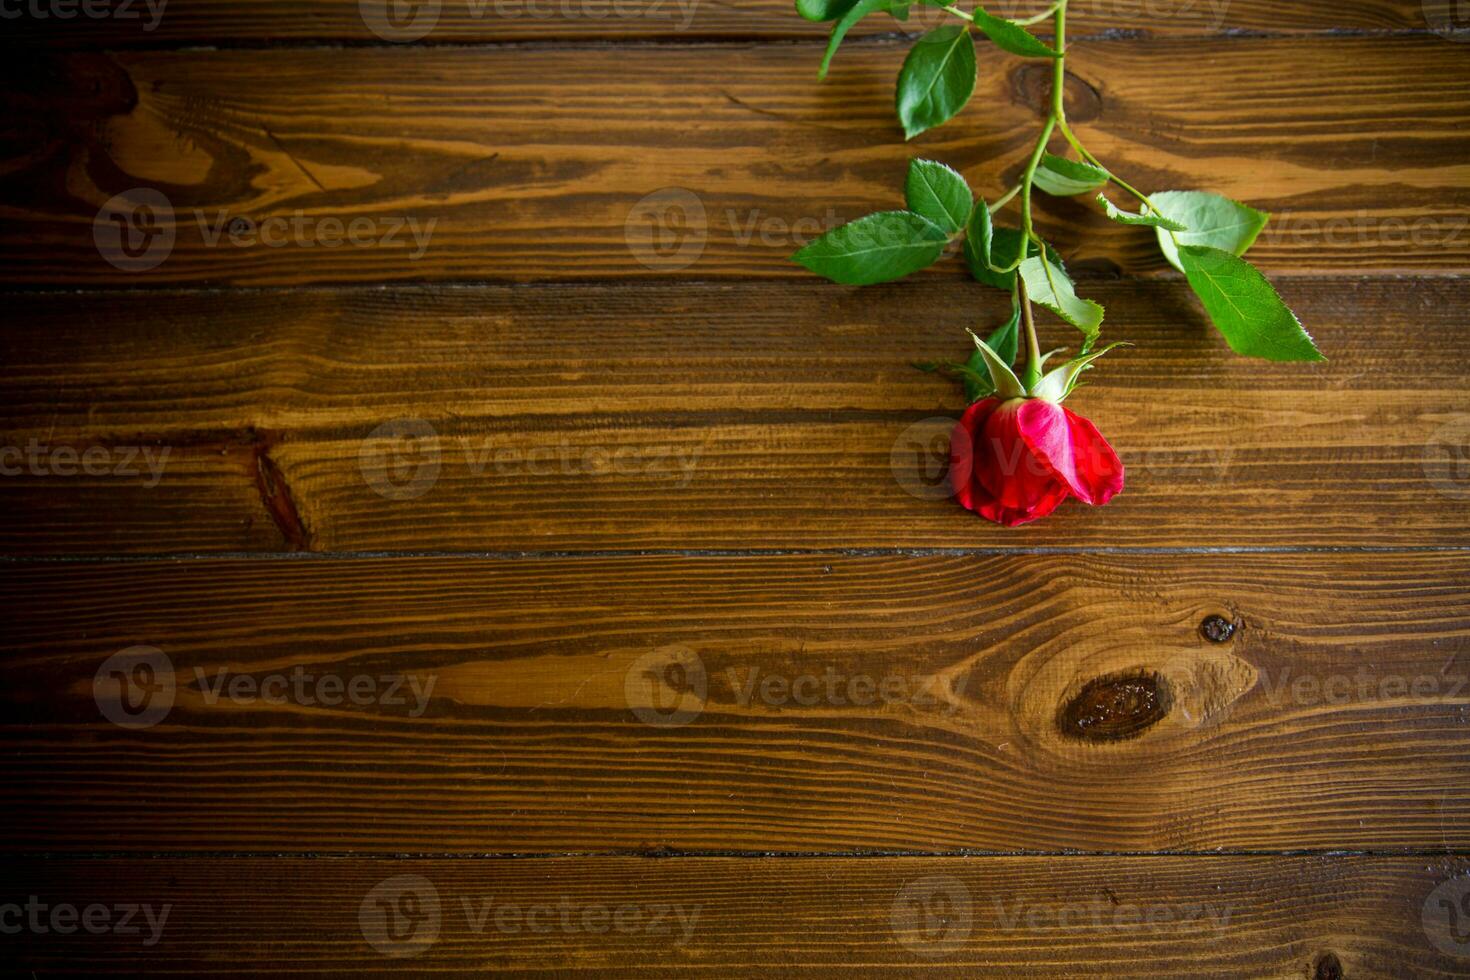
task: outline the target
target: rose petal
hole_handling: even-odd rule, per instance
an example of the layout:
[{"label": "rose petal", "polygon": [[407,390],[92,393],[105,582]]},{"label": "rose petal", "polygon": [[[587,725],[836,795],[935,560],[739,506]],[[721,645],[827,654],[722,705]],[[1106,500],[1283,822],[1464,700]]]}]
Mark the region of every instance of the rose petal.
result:
[{"label": "rose petal", "polygon": [[[957,502],[966,509],[975,510],[977,504],[975,473],[975,443],[989,416],[1001,402],[996,398],[988,398],[970,405],[951,433],[950,471],[949,477]],[[990,496],[982,492],[983,498]]]},{"label": "rose petal", "polygon": [[1064,408],[1071,430],[1074,463],[1078,481],[1090,489],[1090,499],[1077,492],[1078,497],[1096,506],[1104,505],[1123,488],[1125,473],[1123,464],[1111,446],[1091,421],[1080,415]]},{"label": "rose petal", "polygon": [[1101,506],[1123,488],[1123,466],[1111,447],[1089,420],[1058,405],[1041,399],[1032,399],[1021,405],[1017,413],[1021,436],[1032,450],[1070,489],[1077,498],[1090,505]]},{"label": "rose petal", "polygon": [[972,508],[975,512],[992,521],[1005,526],[1012,527],[1023,525],[1050,515],[1059,505],[1071,495],[1069,488],[1062,481],[1053,481],[1051,492],[1024,509],[1012,508],[993,498],[988,497],[977,501],[976,506]]},{"label": "rose petal", "polygon": [[977,479],[996,500],[1010,510],[1022,513],[1028,513],[1046,504],[1061,489],[1063,500],[1069,489],[1044,459],[1035,453],[1023,434],[1021,423],[1022,413],[1031,402],[1014,400],[1002,404],[987,420],[983,439],[976,448],[981,457],[977,464]]}]

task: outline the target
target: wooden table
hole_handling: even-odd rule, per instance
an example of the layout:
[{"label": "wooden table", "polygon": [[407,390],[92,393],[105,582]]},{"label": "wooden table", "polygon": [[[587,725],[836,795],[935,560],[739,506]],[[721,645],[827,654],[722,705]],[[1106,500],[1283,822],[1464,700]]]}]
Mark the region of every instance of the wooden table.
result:
[{"label": "wooden table", "polygon": [[[1046,91],[1045,72],[992,51],[982,56],[977,106],[907,146],[892,116],[892,80],[908,41],[879,19],[862,25],[818,85],[821,33],[778,0],[454,2],[407,8],[385,33],[371,0],[172,0],[151,30],[149,15],[6,20],[0,202],[3,364],[4,818],[0,946],[22,972],[508,973],[553,976],[1451,977],[1470,974],[1470,48],[1438,0],[1074,4],[1068,104],[1093,147],[1146,188],[1209,187],[1275,212],[1255,255],[1331,358],[1321,366],[1234,359],[1147,238],[1070,202],[1044,201],[1038,221],[1108,313],[1110,338],[1131,340],[1075,399],[1126,459],[1128,490],[1101,511],[1073,504],[1027,530],[997,529],[946,501],[934,445],[964,404],[956,386],[908,366],[962,352],[965,328],[999,321],[1007,306],[951,262],[905,283],[856,291],[816,281],[785,258],[815,229],[894,205],[911,154],[946,160],[992,198],[1015,177]],[[149,203],[159,235],[123,256],[103,248],[116,210]]]}]

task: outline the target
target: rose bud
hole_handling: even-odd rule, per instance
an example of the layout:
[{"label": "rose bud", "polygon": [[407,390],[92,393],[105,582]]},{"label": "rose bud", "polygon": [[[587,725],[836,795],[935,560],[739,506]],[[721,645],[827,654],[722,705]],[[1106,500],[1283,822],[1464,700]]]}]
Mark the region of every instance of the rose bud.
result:
[{"label": "rose bud", "polygon": [[1070,496],[1096,507],[1107,503],[1124,486],[1124,467],[1112,448],[1089,420],[1059,404],[1076,385],[1077,376],[1106,350],[1076,359],[1045,376],[1027,392],[1005,363],[976,337],[994,383],[995,394],[971,405],[952,432],[950,480],[960,505],[1004,526],[1018,526],[1047,516]]}]

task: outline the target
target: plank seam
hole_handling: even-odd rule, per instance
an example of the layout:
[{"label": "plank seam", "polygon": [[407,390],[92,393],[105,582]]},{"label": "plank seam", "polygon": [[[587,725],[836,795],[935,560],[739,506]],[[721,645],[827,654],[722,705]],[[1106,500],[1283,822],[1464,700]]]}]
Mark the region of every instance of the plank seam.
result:
[{"label": "plank seam", "polygon": [[444,851],[410,852],[292,851],[4,851],[7,860],[226,860],[254,859],[279,860],[354,860],[377,861],[425,860],[477,861],[482,860],[542,860],[632,858],[655,860],[709,858],[763,860],[845,859],[869,860],[912,859],[1033,859],[1146,858],[1171,859],[1279,857],[1370,858],[1470,858],[1470,849],[1404,849],[1340,849],[1124,851],[1036,851],[1032,850],[1012,851],[965,849],[938,851],[754,851],[703,849],[646,851],[632,850],[520,852],[462,852]]},{"label": "plank seam", "polygon": [[[189,296],[252,294],[272,296],[293,293],[355,293],[506,289],[544,290],[669,288],[712,289],[782,285],[797,288],[827,288],[825,284],[795,275],[742,276],[713,279],[694,279],[651,275],[587,279],[549,279],[522,281],[507,279],[399,279],[369,282],[349,280],[287,285],[236,285],[226,283],[80,287],[73,284],[29,283],[6,283],[0,286],[0,297],[68,296],[78,298]],[[1403,282],[1454,283],[1470,280],[1465,273],[1416,271],[1331,274],[1269,270],[1270,278],[1295,285]],[[1074,278],[1080,283],[1149,286],[1158,285],[1187,286],[1183,277],[1175,275],[1143,276],[1087,275],[1083,272]],[[921,276],[908,282],[913,287],[969,282],[968,278],[937,276]]]},{"label": "plank seam", "polygon": [[[678,37],[578,38],[552,36],[546,40],[420,39],[409,45],[370,38],[301,37],[295,38],[189,38],[119,45],[114,42],[68,44],[40,36],[0,43],[0,51],[20,47],[32,52],[38,47],[54,52],[133,53],[191,53],[268,50],[323,51],[354,49],[412,50],[499,49],[576,50],[598,48],[703,48],[763,46],[798,46],[825,47],[825,37],[772,37],[764,35],[682,34]],[[1110,29],[1069,39],[1069,44],[1148,42],[1158,43],[1241,42],[1310,39],[1357,39],[1444,38],[1428,27],[1418,28],[1332,28],[1288,32],[1241,28],[1198,34],[1155,35],[1139,29]],[[847,39],[846,45],[883,46],[909,43],[921,37],[920,32],[890,31]]]},{"label": "plank seam", "polygon": [[258,551],[182,552],[130,555],[0,555],[0,564],[144,563],[191,561],[362,561],[392,559],[447,559],[471,561],[520,561],[670,557],[683,558],[763,558],[767,557],[906,558],[956,557],[1131,555],[1146,556],[1361,554],[1470,554],[1470,545],[1376,546],[1282,546],[1127,547],[1077,546],[958,548],[706,549],[626,549],[543,551],[412,551],[280,552]]}]

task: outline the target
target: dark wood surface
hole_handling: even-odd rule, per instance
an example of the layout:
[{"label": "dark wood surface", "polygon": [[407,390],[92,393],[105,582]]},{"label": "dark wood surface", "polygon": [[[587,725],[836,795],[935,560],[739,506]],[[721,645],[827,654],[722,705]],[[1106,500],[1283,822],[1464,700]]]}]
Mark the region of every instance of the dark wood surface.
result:
[{"label": "dark wood surface", "polygon": [[[957,259],[908,283],[856,291],[814,281],[785,258],[819,227],[897,204],[909,156],[942,158],[993,199],[1017,174],[1048,85],[1044,72],[987,51],[972,109],[907,145],[892,117],[892,84],[911,35],[934,18],[864,23],[818,85],[821,33],[779,0],[736,0],[597,17],[597,5],[441,3],[435,29],[417,45],[373,34],[355,0],[170,0],[154,31],[124,17],[4,20],[0,97],[0,609],[2,779],[0,956],[21,974],[641,976],[1454,977],[1470,967],[1470,385],[1470,46],[1436,34],[1439,1],[1074,3],[1068,105],[1092,147],[1141,186],[1214,188],[1275,212],[1256,255],[1330,359],[1322,365],[1269,365],[1233,358],[1143,233],[1110,225],[1076,202],[1041,201],[1038,215],[1123,349],[1069,403],[1095,420],[1128,465],[1128,489],[1102,510],[1073,504],[1026,530],[997,529],[946,501],[937,447],[964,400],[955,385],[909,366],[962,354],[965,328],[1000,322],[1007,299],[971,284]],[[178,221],[173,249],[148,271],[109,264],[93,236],[99,206],[143,187],[164,193]],[[435,222],[420,255],[407,226],[368,247],[204,243],[202,220]],[[672,187],[698,198],[704,221],[667,225]],[[1042,324],[1048,347],[1076,342],[1055,321]]]},{"label": "dark wood surface", "polygon": [[[995,527],[943,502],[947,425],[964,407],[959,386],[909,366],[962,355],[966,326],[1005,317],[1008,298],[958,281],[856,290],[811,283],[680,286],[604,286],[248,292],[224,303],[219,293],[12,295],[1,383],[17,444],[105,453],[110,465],[60,476],[44,465],[0,481],[0,501],[30,518],[0,527],[0,550],[16,556],[303,551],[549,552],[667,549],[980,548],[1430,548],[1469,545],[1470,474],[1460,463],[1470,401],[1459,367],[1470,359],[1465,280],[1288,280],[1282,287],[1332,359],[1324,365],[1268,365],[1231,357],[1181,283],[1095,283],[1091,292],[1108,305],[1114,337],[1131,341],[1072,403],[1097,421],[1127,464],[1129,491],[1099,511],[1070,503],[1050,520],[1020,531]],[[423,439],[383,438],[381,425],[417,424]],[[1071,328],[1047,326],[1047,343],[1074,344]]]},{"label": "dark wood surface", "polygon": [[[1464,964],[1426,942],[1419,911],[1441,880],[1465,873],[1464,858],[1192,856],[1139,858],[1074,856],[1043,858],[615,858],[355,860],[249,859],[61,860],[12,866],[14,885],[53,888],[107,909],[114,922],[133,904],[136,935],[23,935],[24,953],[39,968],[109,972],[401,975],[849,977],[1016,976],[1044,978],[1113,976],[1242,977],[1459,977]],[[395,916],[403,930],[392,934],[380,901],[395,911],[408,895],[420,902]],[[241,947],[252,951],[243,963],[223,955]]]},{"label": "dark wood surface", "polygon": [[[81,285],[233,284],[260,285],[382,281],[808,278],[787,256],[825,228],[902,203],[902,178],[910,155],[931,156],[964,170],[976,190],[994,200],[1016,179],[1032,142],[1049,81],[1046,69],[989,53],[966,121],[905,143],[893,114],[893,84],[906,47],[887,41],[842,51],[826,85],[814,80],[821,44],[438,47],[27,54],[3,65],[9,130],[25,149],[7,163],[0,229],[0,282]],[[1069,55],[1071,113],[1094,150],[1145,190],[1208,186],[1277,214],[1251,254],[1275,274],[1454,273],[1470,263],[1470,85],[1470,47],[1419,32],[1405,36],[1240,40],[1120,38],[1078,43]],[[1166,267],[1149,232],[1115,224],[1073,200],[1043,203],[1042,230],[1093,272],[1157,273]],[[120,270],[99,256],[92,222],[103,203],[144,185],[170,201],[175,240],[166,260],[147,270]],[[699,201],[672,231],[665,211],[672,188]],[[355,218],[374,223],[358,237],[381,247],[334,245]],[[662,252],[651,241],[653,220],[680,245]],[[306,232],[266,229],[269,246],[252,229],[299,219]],[[235,240],[222,233],[236,218],[247,224]],[[958,260],[933,277],[962,275]]]},{"label": "dark wood surface", "polygon": [[[1273,555],[858,557],[851,556],[167,561],[12,564],[3,601],[28,613],[3,644],[14,677],[2,697],[14,749],[0,772],[15,802],[0,822],[10,846],[39,850],[205,850],[430,852],[800,852],[1401,850],[1470,848],[1470,750],[1459,736],[1470,691],[1470,581],[1460,554],[1296,554]],[[94,686],[98,652],[139,645],[163,651],[155,682],[172,691],[157,724],[139,731],[111,724],[116,688]],[[324,676],[362,685],[362,703],[331,703]],[[1227,642],[1211,642],[1200,630],[1214,616],[1236,627]],[[1112,707],[1105,693],[1137,694]]]},{"label": "dark wood surface", "polygon": [[[803,21],[785,0],[441,0],[405,9],[399,20],[410,34],[421,24],[433,26],[426,40],[441,43],[580,40],[812,40],[825,38],[827,26]],[[242,44],[331,42],[374,43],[384,40],[368,23],[378,23],[386,0],[258,0],[245,4],[222,0],[168,0],[162,17],[154,18],[143,0],[130,5],[136,16],[58,19],[21,18],[9,22],[10,35],[25,42],[41,41],[60,46],[144,47],[172,43]],[[1295,0],[1287,5],[1264,0],[1121,0],[1086,0],[1073,7],[1069,16],[1073,37],[1120,32],[1165,36],[1286,35],[1423,31],[1427,21],[1422,0]],[[938,12],[915,10],[904,24],[882,17],[865,20],[853,29],[851,37],[921,31],[938,22]],[[1044,4],[1022,0],[1002,0],[987,7],[996,14],[1020,16],[1046,9]]]}]

